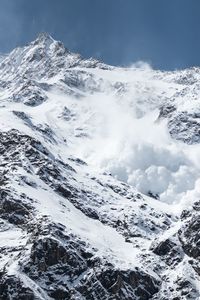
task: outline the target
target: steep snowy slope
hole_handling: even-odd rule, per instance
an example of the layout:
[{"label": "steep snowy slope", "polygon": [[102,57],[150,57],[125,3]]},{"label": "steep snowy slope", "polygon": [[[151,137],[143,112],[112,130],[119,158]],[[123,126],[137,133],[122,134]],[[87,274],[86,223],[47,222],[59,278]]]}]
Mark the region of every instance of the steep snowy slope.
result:
[{"label": "steep snowy slope", "polygon": [[0,299],[82,299],[86,300],[127,299],[200,299],[200,254],[199,250],[200,210],[200,109],[199,86],[200,72],[198,68],[173,72],[156,71],[145,65],[122,68],[108,66],[94,59],[84,59],[66,49],[62,43],[56,41],[46,34],[42,34],[29,45],[14,50],[0,61],[0,267]]}]

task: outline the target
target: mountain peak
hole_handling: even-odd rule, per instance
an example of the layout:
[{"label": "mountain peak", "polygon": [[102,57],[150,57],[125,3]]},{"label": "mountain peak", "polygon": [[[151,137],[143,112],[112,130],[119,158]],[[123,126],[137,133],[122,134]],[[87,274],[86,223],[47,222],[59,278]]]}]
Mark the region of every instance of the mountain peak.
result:
[{"label": "mountain peak", "polygon": [[0,64],[0,270],[0,299],[67,299],[96,300],[101,299],[164,299],[200,299],[199,281],[200,267],[199,229],[200,225],[199,157],[200,149],[200,72],[193,70],[167,72],[144,68],[140,65],[136,68],[110,67],[94,59],[84,59],[66,49],[62,42],[54,40],[48,33],[41,33],[36,40],[25,46],[14,49]]},{"label": "mountain peak", "polygon": [[54,39],[50,36],[52,35],[50,35],[46,32],[41,32],[33,43],[36,44],[43,43],[47,44],[45,43],[50,43],[54,42]]}]

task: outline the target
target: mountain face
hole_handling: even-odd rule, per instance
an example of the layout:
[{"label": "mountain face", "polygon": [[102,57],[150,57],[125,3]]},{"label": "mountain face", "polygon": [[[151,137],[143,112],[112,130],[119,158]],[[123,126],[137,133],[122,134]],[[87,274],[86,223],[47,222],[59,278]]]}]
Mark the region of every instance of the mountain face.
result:
[{"label": "mountain face", "polygon": [[27,300],[37,299],[80,300],[115,300],[144,299],[163,300],[200,299],[200,102],[200,68],[169,72],[156,71],[144,64],[127,68],[112,67],[93,59],[85,59],[67,50],[61,42],[56,41],[46,34],[41,34],[36,40],[24,47],[15,49],[9,54],[0,58],[0,277],[0,300]]}]

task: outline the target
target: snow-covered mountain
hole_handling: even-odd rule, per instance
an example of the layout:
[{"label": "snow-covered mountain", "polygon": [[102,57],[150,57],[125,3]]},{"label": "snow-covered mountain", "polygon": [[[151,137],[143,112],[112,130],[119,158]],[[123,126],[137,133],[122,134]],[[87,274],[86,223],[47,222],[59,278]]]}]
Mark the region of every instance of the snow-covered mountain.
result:
[{"label": "snow-covered mountain", "polygon": [[161,300],[200,299],[200,121],[200,68],[169,72],[155,71],[145,64],[134,65],[128,68],[112,67],[93,59],[86,59],[67,50],[61,42],[56,41],[47,34],[41,34],[36,40],[24,47],[15,49],[9,54],[0,58],[0,281],[0,300],[27,300],[38,299],[105,300],[154,299]]}]

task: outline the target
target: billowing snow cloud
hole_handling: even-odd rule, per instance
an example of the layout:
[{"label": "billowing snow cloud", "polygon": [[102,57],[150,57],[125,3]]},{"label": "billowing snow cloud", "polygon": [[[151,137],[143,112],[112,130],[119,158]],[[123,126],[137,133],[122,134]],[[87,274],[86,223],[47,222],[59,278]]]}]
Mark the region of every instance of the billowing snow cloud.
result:
[{"label": "billowing snow cloud", "polygon": [[[133,73],[129,72],[122,74],[122,78],[126,81],[135,80],[127,89],[127,91],[121,98],[119,94],[107,93],[95,94],[87,98],[87,108],[93,112],[86,122],[90,133],[90,139],[87,139],[77,147],[79,156],[100,168],[109,172],[116,176],[117,178],[130,184],[146,195],[151,194],[165,202],[172,203],[180,202],[190,192],[195,191],[197,185],[200,172],[200,167],[198,161],[199,146],[190,146],[174,140],[170,136],[167,127],[167,120],[158,120],[159,111],[158,110],[159,103],[158,92],[154,96],[154,91],[162,90],[162,93],[167,93],[167,86],[160,86],[160,82],[152,79],[151,68],[140,63],[137,67],[139,71]],[[143,77],[146,81],[143,86]],[[131,79],[131,75],[136,76]],[[137,85],[140,81],[139,89]]]}]

